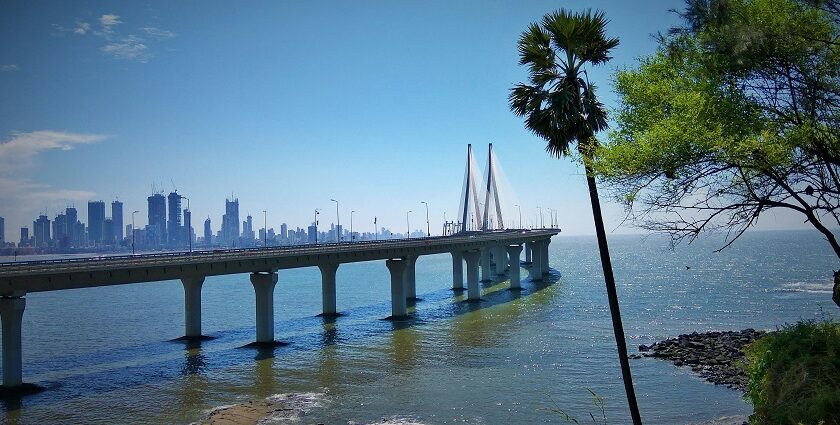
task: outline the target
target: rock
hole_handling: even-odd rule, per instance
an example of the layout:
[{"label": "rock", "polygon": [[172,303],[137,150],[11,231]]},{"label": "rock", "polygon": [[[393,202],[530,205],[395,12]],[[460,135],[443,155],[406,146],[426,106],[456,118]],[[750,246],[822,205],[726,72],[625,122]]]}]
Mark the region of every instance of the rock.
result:
[{"label": "rock", "polygon": [[650,347],[643,344],[642,344],[638,346],[639,351],[646,351],[650,350]]}]

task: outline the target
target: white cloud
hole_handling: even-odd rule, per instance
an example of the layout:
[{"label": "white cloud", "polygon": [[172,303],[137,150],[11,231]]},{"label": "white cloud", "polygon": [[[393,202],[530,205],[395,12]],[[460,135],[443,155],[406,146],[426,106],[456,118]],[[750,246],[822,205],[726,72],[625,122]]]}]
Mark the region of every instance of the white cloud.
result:
[{"label": "white cloud", "polygon": [[81,22],[77,22],[77,24],[73,31],[75,34],[84,35],[90,32],[91,28],[90,24],[86,22],[80,21]]},{"label": "white cloud", "polygon": [[11,72],[18,71],[20,67],[16,64],[3,64],[5,65],[0,65],[0,71],[5,72]]},{"label": "white cloud", "polygon": [[112,31],[112,27],[116,25],[121,24],[122,22],[119,15],[111,14],[103,14],[99,19],[101,25],[104,32],[109,33]]},{"label": "white cloud", "polygon": [[152,37],[163,39],[174,37],[175,35],[173,32],[155,27],[144,27],[143,30],[146,34]]},{"label": "white cloud", "polygon": [[26,165],[30,159],[42,151],[55,149],[62,150],[71,150],[75,145],[95,143],[104,140],[107,136],[94,134],[79,134],[47,130],[43,130],[26,133],[22,132],[12,133],[12,137],[7,141],[0,143],[0,169],[8,170],[17,166]]},{"label": "white cloud", "polygon": [[54,214],[69,204],[82,203],[95,197],[96,193],[91,191],[58,187],[34,181],[27,176],[27,168],[38,154],[48,150],[72,150],[75,146],[100,142],[106,139],[105,135],[91,134],[83,134],[46,130],[41,131],[12,133],[9,139],[0,143],[0,212],[6,220],[6,239],[14,242],[19,235],[15,233],[20,227],[31,227],[33,221],[37,212],[47,213],[52,220]]},{"label": "white cloud", "polygon": [[110,42],[101,48],[103,52],[117,58],[142,62],[146,62],[152,56],[142,38],[133,35],[129,35],[121,40]]}]

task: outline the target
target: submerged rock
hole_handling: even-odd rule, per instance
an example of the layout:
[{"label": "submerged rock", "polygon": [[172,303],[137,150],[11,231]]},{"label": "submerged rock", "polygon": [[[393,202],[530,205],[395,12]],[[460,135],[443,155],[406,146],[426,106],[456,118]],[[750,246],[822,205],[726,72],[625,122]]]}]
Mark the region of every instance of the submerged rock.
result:
[{"label": "submerged rock", "polygon": [[740,331],[719,331],[703,333],[694,332],[654,343],[649,346],[643,344],[638,347],[643,357],[653,357],[669,360],[679,367],[689,367],[703,378],[717,385],[724,385],[730,388],[745,391],[748,379],[740,364],[745,358],[742,347],[761,337],[765,332],[750,328]]}]

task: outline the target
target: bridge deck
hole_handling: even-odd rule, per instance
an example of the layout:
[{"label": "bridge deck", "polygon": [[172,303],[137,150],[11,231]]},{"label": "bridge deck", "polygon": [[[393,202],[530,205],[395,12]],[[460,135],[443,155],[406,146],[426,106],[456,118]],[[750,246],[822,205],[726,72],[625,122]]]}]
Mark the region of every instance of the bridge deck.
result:
[{"label": "bridge deck", "polygon": [[472,249],[501,244],[519,244],[535,240],[548,238],[559,233],[560,229],[541,229],[537,230],[513,230],[475,233],[450,236],[409,239],[241,249],[161,253],[74,259],[33,261],[0,264],[0,296],[19,296],[23,293],[176,279],[191,276],[207,276],[242,273],[275,271],[279,269],[313,266],[326,263],[344,263],[394,258],[409,255],[425,255]]}]

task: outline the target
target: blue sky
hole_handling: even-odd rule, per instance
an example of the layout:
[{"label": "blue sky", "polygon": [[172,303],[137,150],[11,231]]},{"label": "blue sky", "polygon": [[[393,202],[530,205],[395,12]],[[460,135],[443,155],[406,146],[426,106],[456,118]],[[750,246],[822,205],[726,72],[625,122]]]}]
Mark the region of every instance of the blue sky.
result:
[{"label": "blue sky", "polygon": [[[607,33],[622,40],[610,64],[590,71],[604,102],[612,107],[611,77],[616,68],[628,66],[656,48],[651,34],[678,23],[669,9],[682,7],[682,1],[408,1],[122,2],[8,1],[0,3],[0,168],[0,216],[6,217],[6,239],[16,240],[19,226],[29,226],[39,212],[46,211],[51,219],[68,204],[75,204],[85,222],[88,199],[123,200],[127,214],[138,209],[137,226],[146,225],[146,199],[154,187],[168,192],[174,187],[190,198],[196,230],[209,214],[215,231],[220,225],[226,195],[239,197],[242,218],[250,211],[261,226],[263,209],[268,211],[269,227],[306,225],[317,207],[323,209],[322,225],[335,220],[333,197],[340,201],[343,224],[354,209],[355,230],[373,231],[373,216],[379,216],[379,224],[404,232],[406,211],[412,210],[412,229],[425,227],[423,200],[429,202],[433,233],[439,231],[445,210],[449,219],[458,207],[467,143],[472,143],[483,165],[487,142],[492,142],[528,226],[539,207],[558,209],[560,225],[569,235],[594,233],[582,169],[571,161],[554,159],[544,152],[545,143],[528,133],[506,105],[509,87],[526,78],[526,70],[517,64],[516,40],[529,23],[560,7],[603,9],[611,20]],[[635,229],[620,224],[621,206],[607,201],[609,228],[622,234]],[[768,227],[790,227],[794,221],[768,218]],[[513,204],[505,208],[518,221]]]}]

